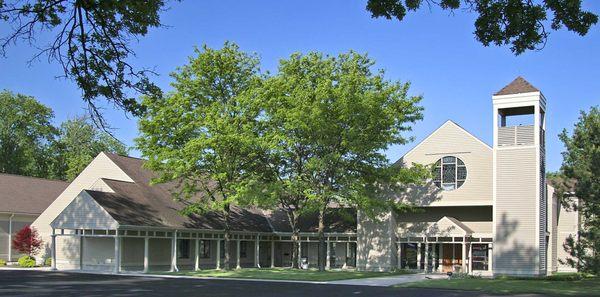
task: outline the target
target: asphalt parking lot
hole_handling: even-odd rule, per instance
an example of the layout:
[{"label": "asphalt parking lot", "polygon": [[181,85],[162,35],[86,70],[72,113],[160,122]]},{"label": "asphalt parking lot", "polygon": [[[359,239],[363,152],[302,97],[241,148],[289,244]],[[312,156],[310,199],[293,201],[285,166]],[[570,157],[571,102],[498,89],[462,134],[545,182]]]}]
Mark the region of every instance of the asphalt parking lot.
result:
[{"label": "asphalt parking lot", "polygon": [[119,275],[104,275],[47,271],[9,270],[0,270],[0,296],[61,296],[65,297],[78,296],[177,296],[185,297],[192,296],[241,296],[245,297],[264,296],[314,297],[321,296],[333,297],[338,296],[376,296],[380,297],[395,296],[409,297],[426,296],[486,296],[485,293],[421,289],[405,289],[386,287],[375,287],[340,285],[273,282],[207,279],[183,279],[148,277],[142,277]]}]

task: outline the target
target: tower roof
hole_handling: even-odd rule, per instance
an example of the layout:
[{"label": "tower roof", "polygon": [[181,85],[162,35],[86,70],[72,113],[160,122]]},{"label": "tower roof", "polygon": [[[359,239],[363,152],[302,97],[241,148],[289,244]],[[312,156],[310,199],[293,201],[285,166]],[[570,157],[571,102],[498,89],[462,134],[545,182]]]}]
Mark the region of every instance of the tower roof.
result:
[{"label": "tower roof", "polygon": [[510,83],[494,94],[495,96],[502,95],[506,95],[524,93],[535,92],[539,92],[540,90],[535,87],[527,81],[526,81],[523,77],[519,76]]}]

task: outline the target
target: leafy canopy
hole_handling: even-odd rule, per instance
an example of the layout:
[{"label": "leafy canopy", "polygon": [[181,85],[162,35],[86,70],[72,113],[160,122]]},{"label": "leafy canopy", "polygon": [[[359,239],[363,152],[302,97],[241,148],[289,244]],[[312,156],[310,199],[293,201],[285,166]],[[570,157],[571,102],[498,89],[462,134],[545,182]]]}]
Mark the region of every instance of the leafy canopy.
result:
[{"label": "leafy canopy", "polygon": [[31,256],[37,253],[42,247],[43,242],[40,237],[36,229],[27,225],[20,230],[19,230],[12,241],[12,247],[21,253],[26,255]]},{"label": "leafy canopy", "polygon": [[[103,99],[137,116],[142,111],[136,99],[136,94],[153,94],[161,91],[147,78],[152,71],[148,69],[138,69],[129,62],[129,58],[135,55],[131,47],[132,42],[148,33],[149,29],[162,26],[159,14],[166,2],[161,0],[3,0],[0,3],[0,20],[10,24],[11,29],[4,37],[0,38],[0,54],[5,55],[9,46],[19,41],[25,41],[39,50],[32,60],[45,56],[50,62],[56,63],[62,68],[63,76],[75,82],[82,92],[82,98],[88,105],[90,114],[97,125],[106,128],[107,124],[97,106],[99,99]],[[37,37],[43,32],[48,32],[54,36],[48,44],[41,44]]]},{"label": "leafy canopy", "polygon": [[546,22],[550,12],[553,16],[550,25],[550,29],[559,30],[564,26],[569,30],[582,36],[586,35],[592,26],[598,22],[598,14],[583,10],[581,0],[545,0],[541,1],[525,0],[425,0],[368,0],[367,10],[371,12],[374,18],[383,17],[387,19],[395,18],[401,22],[409,12],[421,9],[426,3],[429,8],[436,6],[444,10],[454,10],[462,8],[478,14],[475,24],[475,35],[477,40],[485,46],[494,45],[510,45],[511,51],[518,55],[528,50],[543,48],[549,35]]},{"label": "leafy canopy", "polygon": [[566,149],[563,153],[563,163],[560,170],[559,178],[555,178],[553,185],[557,187],[557,193],[561,193],[563,204],[579,209],[582,220],[582,228],[579,233],[579,239],[574,241],[573,237],[567,241],[565,247],[572,257],[566,262],[581,271],[599,274],[600,270],[600,148],[600,110],[597,106],[591,108],[589,112],[582,111],[580,117],[571,134],[564,130],[559,136]]}]

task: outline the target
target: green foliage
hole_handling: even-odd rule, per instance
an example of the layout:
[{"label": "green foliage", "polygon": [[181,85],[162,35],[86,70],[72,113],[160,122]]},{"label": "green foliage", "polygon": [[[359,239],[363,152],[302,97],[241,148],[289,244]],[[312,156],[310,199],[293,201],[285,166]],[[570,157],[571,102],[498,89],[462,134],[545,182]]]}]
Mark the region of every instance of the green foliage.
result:
[{"label": "green foliage", "polygon": [[[258,58],[240,51],[237,45],[226,42],[222,49],[212,49],[205,46],[201,49],[196,49],[196,55],[190,58],[189,63],[172,74],[174,91],[163,97],[146,97],[142,102],[147,111],[139,122],[141,135],[136,141],[142,155],[148,158],[147,167],[158,172],[161,177],[153,182],[177,181],[181,186],[176,194],[178,199],[197,198],[189,200],[185,213],[202,213],[208,211],[216,211],[228,218],[231,204],[238,202],[240,187],[257,158],[255,148],[258,137],[255,132],[253,123],[259,112],[248,104],[244,97],[246,92],[260,80],[258,74]],[[228,268],[229,251],[227,243],[225,249],[225,268]],[[229,239],[229,225],[227,220],[225,240]]]},{"label": "green foliage", "polygon": [[60,167],[60,172],[65,174],[61,178],[71,181],[101,152],[109,152],[123,155],[127,155],[128,151],[125,145],[107,133],[99,129],[91,123],[88,117],[79,117],[65,121],[62,123],[59,129],[59,137],[53,146],[56,154],[56,167]]},{"label": "green foliage", "polygon": [[[160,91],[148,78],[148,74],[153,72],[146,69],[137,69],[128,63],[128,58],[135,55],[130,46],[131,41],[146,35],[150,28],[161,27],[159,13],[165,5],[164,0],[108,0],[98,1],[2,0],[0,4],[0,21],[5,21],[11,30],[1,39],[0,54],[5,55],[8,47],[20,40],[25,40],[40,51],[34,57],[46,56],[49,61],[57,63],[61,66],[64,76],[75,82],[82,91],[82,98],[89,106],[92,117],[101,127],[106,125],[96,105],[99,98],[103,98],[117,106],[136,115],[142,112],[133,94],[154,94]],[[36,36],[43,32],[51,32],[55,34],[51,42],[37,43]]]},{"label": "green foliage", "polygon": [[[549,34],[545,23],[548,18],[548,13],[554,15],[550,24],[551,30],[559,30],[563,25],[569,30],[582,36],[586,35],[591,27],[597,23],[599,17],[591,12],[582,10],[582,0],[576,0],[571,1],[555,0],[534,1],[526,0],[513,0],[509,1],[503,0],[442,0],[438,1],[426,1],[429,6],[436,5],[445,10],[454,10],[462,8],[478,14],[475,24],[475,37],[485,46],[494,45],[511,45],[511,50],[517,55],[529,50],[543,47]],[[415,11],[421,8],[424,2],[420,0],[368,0],[367,9],[375,18],[382,17],[389,19],[396,18],[402,22],[408,11]]]},{"label": "green foliage", "polygon": [[0,259],[0,266],[5,266],[7,261],[3,259]]},{"label": "green foliage", "polygon": [[31,97],[20,94],[15,94],[8,91],[0,91],[0,172],[13,174],[43,177],[53,177],[51,163],[47,158],[52,142],[59,131],[50,123],[54,116],[52,110]]},{"label": "green foliage", "polygon": [[578,209],[580,213],[582,222],[578,240],[570,237],[564,247],[569,253],[571,257],[567,259],[567,263],[581,271],[600,275],[600,147],[600,110],[597,106],[591,108],[589,112],[582,111],[571,135],[565,129],[559,136],[566,149],[563,153],[563,163],[560,170],[559,178],[554,178],[554,185],[557,189],[557,193],[562,194],[562,201],[564,205]]},{"label": "green foliage", "polygon": [[8,91],[1,91],[0,96],[0,172],[45,178],[71,180],[81,172],[97,154],[103,151],[126,154],[128,150],[124,145],[107,133],[95,127],[87,117],[78,117],[65,122],[58,128],[51,124],[54,116],[52,110],[39,102],[35,98],[19,94],[14,94]]},{"label": "green foliage", "polygon": [[23,256],[18,259],[18,263],[20,267],[34,267],[36,266],[36,262],[34,257],[26,255],[24,256]]},{"label": "green foliage", "polygon": [[52,259],[53,258],[49,257],[45,259],[44,264],[46,266],[51,266],[52,264]]}]

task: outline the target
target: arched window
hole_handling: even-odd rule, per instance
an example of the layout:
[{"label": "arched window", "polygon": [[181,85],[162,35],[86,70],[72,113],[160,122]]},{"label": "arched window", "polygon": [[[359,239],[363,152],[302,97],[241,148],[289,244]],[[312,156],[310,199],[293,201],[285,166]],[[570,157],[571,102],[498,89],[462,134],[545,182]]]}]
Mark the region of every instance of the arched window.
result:
[{"label": "arched window", "polygon": [[436,185],[440,188],[444,190],[452,190],[460,188],[464,183],[466,179],[467,175],[467,170],[464,162],[460,159],[456,157],[452,156],[445,156],[436,162],[433,171],[433,180]]}]

